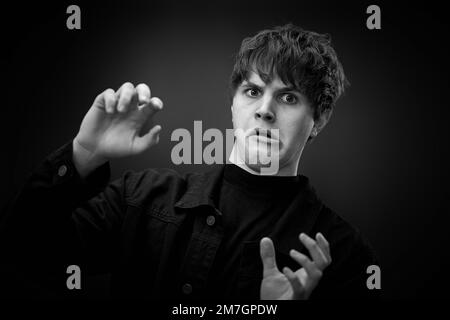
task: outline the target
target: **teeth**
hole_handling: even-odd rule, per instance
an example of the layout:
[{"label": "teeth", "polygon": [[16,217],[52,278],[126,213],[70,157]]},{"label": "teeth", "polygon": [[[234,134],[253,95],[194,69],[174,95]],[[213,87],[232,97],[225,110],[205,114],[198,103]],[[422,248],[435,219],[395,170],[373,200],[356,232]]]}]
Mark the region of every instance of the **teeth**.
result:
[{"label": "teeth", "polygon": [[258,129],[255,129],[256,136],[260,136],[269,138],[270,139],[272,138],[270,130],[261,129],[257,128]]}]

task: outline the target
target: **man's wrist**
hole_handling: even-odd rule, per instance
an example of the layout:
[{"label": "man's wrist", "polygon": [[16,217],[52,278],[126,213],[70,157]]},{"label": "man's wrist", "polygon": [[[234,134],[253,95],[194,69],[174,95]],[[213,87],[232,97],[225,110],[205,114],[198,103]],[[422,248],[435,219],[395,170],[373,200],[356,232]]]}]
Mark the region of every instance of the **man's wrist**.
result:
[{"label": "man's wrist", "polygon": [[73,162],[76,169],[82,179],[86,178],[86,177],[96,169],[109,160],[94,154],[85,148],[78,142],[76,138],[73,141]]}]

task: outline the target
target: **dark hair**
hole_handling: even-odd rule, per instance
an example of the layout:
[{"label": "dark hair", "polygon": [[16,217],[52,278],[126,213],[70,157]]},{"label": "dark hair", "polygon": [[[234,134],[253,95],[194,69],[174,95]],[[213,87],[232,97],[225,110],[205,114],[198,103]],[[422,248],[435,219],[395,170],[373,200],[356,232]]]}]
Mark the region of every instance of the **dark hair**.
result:
[{"label": "dark hair", "polygon": [[308,98],[314,110],[314,120],[318,119],[323,112],[328,111],[332,112],[334,105],[348,84],[342,66],[338,60],[336,53],[331,46],[331,37],[327,34],[319,34],[315,32],[305,30],[292,24],[288,24],[269,30],[264,30],[252,37],[245,38],[237,55],[230,81],[230,88],[233,96],[239,85],[248,78],[250,71],[257,72],[263,81],[269,83],[276,74],[285,84],[293,86]]}]

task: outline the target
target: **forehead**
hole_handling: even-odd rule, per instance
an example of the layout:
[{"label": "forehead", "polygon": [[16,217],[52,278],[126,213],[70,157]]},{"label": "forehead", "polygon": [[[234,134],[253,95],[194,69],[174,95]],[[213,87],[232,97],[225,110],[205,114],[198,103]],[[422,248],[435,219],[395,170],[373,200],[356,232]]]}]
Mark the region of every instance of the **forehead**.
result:
[{"label": "forehead", "polygon": [[271,78],[269,83],[266,83],[260,76],[257,72],[251,71],[248,74],[248,78],[243,80],[242,84],[240,85],[244,85],[250,83],[263,87],[264,86],[271,86],[277,89],[287,88],[290,89],[295,89],[290,85],[286,84],[277,76],[279,75],[275,75]]}]

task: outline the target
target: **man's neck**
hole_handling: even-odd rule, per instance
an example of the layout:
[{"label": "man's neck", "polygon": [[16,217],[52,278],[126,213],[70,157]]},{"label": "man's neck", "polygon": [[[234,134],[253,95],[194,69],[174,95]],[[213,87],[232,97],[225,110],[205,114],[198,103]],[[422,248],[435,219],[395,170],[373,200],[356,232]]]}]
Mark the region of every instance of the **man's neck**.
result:
[{"label": "man's neck", "polygon": [[274,168],[272,171],[270,168],[265,168],[265,170],[257,171],[248,166],[245,161],[241,158],[239,153],[236,149],[236,143],[234,145],[229,158],[229,162],[235,165],[252,174],[257,175],[261,175],[284,176],[297,176],[297,165],[292,165]]}]

